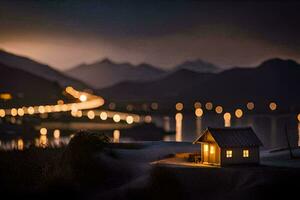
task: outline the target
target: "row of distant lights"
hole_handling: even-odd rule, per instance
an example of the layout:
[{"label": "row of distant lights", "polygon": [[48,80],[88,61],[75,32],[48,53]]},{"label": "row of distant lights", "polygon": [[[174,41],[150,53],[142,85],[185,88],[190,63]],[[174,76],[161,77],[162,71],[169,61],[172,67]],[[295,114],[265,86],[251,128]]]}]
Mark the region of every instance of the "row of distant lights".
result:
[{"label": "row of distant lights", "polygon": [[[60,130],[59,129],[55,129],[53,132],[53,136],[55,139],[59,139],[60,137]],[[46,136],[48,132],[47,128],[44,128],[44,127],[40,129],[40,133],[41,135],[45,135]]]},{"label": "row of distant lights", "polygon": [[[150,108],[153,110],[158,110],[158,103],[154,102],[153,101],[150,105]],[[115,110],[116,108],[116,103],[112,102],[108,104],[108,108],[111,110]],[[131,104],[129,104],[126,106],[126,110],[129,111],[133,111],[135,108],[135,106]],[[148,111],[148,104],[144,103],[146,104],[142,104],[142,109],[146,111],[147,109]]]},{"label": "row of distant lights", "polygon": [[[127,124],[131,124],[140,122],[140,117],[138,115],[135,117],[129,115],[125,117],[125,120]],[[87,113],[87,117],[92,120],[95,119],[96,115],[94,111],[93,110],[89,110]],[[108,118],[108,113],[104,111],[102,111],[99,116],[101,120],[107,120]],[[112,118],[114,122],[118,123],[119,122],[122,120],[121,116],[118,114],[114,114]],[[72,116],[75,117],[82,117],[83,115],[82,111],[74,111],[76,112],[71,112]],[[150,115],[146,115],[144,118],[144,120],[146,123],[150,123],[152,121],[152,117]]]},{"label": "row of distant lights", "polygon": [[[46,113],[57,112],[65,112],[70,110],[73,111],[71,112],[79,110],[77,108],[77,103],[66,104],[65,105],[63,100],[58,100],[57,105],[50,105],[42,106],[44,105],[37,106],[33,106],[18,108],[13,108],[9,110],[0,109],[0,117],[5,117],[6,115],[10,115],[14,117],[17,116],[23,116],[26,114],[32,115],[36,113],[42,114]],[[73,97],[78,99],[82,102],[86,102],[87,100],[87,95],[83,94],[80,92],[69,86],[69,87],[66,88],[66,92],[73,96]]]},{"label": "row of distant lights", "polygon": [[[202,104],[199,102],[195,102],[194,106],[195,108],[195,115],[198,117],[202,117],[203,113]],[[235,115],[237,118],[241,118],[243,115],[243,110],[239,108],[238,107],[235,111]],[[177,103],[176,103],[175,107],[177,111],[182,111],[184,107],[183,103],[179,102]],[[269,105],[269,107],[271,111],[275,111],[277,109],[277,105],[275,102],[271,102]],[[219,105],[215,107],[215,112],[218,114],[222,114],[223,110],[223,107]],[[211,102],[207,102],[205,105],[206,110],[213,110],[213,105]],[[256,107],[255,106],[253,102],[248,102],[247,105],[246,104],[248,110],[252,110]],[[229,120],[231,119],[231,115],[229,112],[225,112],[223,117],[225,118],[223,119]],[[300,122],[300,112],[297,116],[298,121]]]}]

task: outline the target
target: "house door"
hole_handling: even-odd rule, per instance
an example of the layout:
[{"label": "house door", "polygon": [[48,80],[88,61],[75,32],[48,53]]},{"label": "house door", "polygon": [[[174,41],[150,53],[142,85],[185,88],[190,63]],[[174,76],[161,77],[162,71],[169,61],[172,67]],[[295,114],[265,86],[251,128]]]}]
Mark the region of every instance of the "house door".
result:
[{"label": "house door", "polygon": [[203,144],[203,162],[208,163],[209,161],[209,145],[207,144]]}]

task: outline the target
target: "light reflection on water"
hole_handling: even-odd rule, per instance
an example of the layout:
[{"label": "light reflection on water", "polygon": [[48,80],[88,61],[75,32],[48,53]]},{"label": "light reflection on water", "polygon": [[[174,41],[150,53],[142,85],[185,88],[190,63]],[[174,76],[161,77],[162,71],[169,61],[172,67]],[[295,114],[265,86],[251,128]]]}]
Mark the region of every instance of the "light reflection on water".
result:
[{"label": "light reflection on water", "polygon": [[70,137],[68,136],[57,138],[48,138],[47,135],[40,135],[40,137],[33,140],[28,140],[24,141],[24,140],[20,138],[15,140],[14,139],[9,141],[1,141],[0,146],[0,150],[6,151],[17,150],[21,151],[32,146],[40,148],[57,148],[65,146],[69,143],[70,139]]},{"label": "light reflection on water", "polygon": [[[300,122],[296,121],[294,115],[252,115],[244,115],[240,118],[237,118],[232,115],[230,121],[230,127],[236,127],[251,126],[262,141],[265,148],[287,147],[287,143],[285,133],[285,126],[287,126],[290,141],[293,147],[300,146]],[[183,112],[179,112],[171,116],[164,116],[158,115],[151,118],[156,125],[163,128],[167,132],[174,130],[176,134],[168,135],[162,135],[162,140],[167,141],[186,141],[191,142],[201,134],[203,130],[209,126],[214,127],[224,127],[226,120],[222,114],[212,114],[206,113],[205,115],[185,114]],[[4,140],[0,141],[0,150],[23,150],[32,146],[43,148],[49,147],[52,148],[56,148],[64,146],[68,144],[72,135],[66,136],[61,136],[61,133],[58,129],[53,131],[53,134],[41,135],[31,140],[16,136],[16,138],[10,141],[6,141]],[[115,130],[110,130],[108,133],[112,138],[113,143],[133,141],[133,138],[126,137],[126,134],[121,136],[122,129]]]},{"label": "light reflection on water", "polygon": [[[180,115],[180,117],[175,117],[178,113],[173,117],[169,117],[171,120],[168,121],[170,129],[175,131],[175,135],[168,135],[164,137],[163,141],[186,141],[191,142],[201,134],[201,132],[209,126],[214,127],[222,127],[226,126],[235,127],[242,127],[251,126],[257,134],[264,144],[264,148],[274,148],[285,147],[287,146],[287,142],[285,134],[285,126],[288,126],[288,131],[289,139],[293,147],[300,146],[300,122],[298,123],[293,114],[275,115],[256,115],[252,114],[244,115],[240,118],[231,115],[230,118],[224,117],[224,115],[210,114],[203,115],[202,117],[197,117],[191,114],[182,114],[182,120]],[[166,116],[154,116],[153,120],[158,126],[165,127],[166,125]]]}]

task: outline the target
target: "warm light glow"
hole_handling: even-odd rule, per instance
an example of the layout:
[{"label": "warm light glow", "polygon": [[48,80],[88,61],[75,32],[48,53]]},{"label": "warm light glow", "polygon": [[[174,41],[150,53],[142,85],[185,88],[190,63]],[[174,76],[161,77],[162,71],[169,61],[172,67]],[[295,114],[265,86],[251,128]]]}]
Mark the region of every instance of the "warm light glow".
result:
[{"label": "warm light glow", "polygon": [[74,117],[78,116],[77,115],[77,110],[71,110],[71,115]]},{"label": "warm light glow", "polygon": [[145,115],[144,121],[147,123],[151,123],[152,119],[153,118],[149,115],[147,115],[146,117]]},{"label": "warm light glow", "polygon": [[182,121],[183,117],[182,113],[176,113],[175,117],[176,121]]},{"label": "warm light glow", "polygon": [[113,121],[116,122],[120,122],[121,118],[120,119],[120,115],[116,114],[113,116]]},{"label": "warm light glow", "polygon": [[158,103],[154,102],[151,104],[152,111],[153,110],[157,110],[158,108]]},{"label": "warm light glow", "polygon": [[235,115],[237,118],[241,118],[243,115],[243,111],[240,109],[236,109],[235,114]]},{"label": "warm light glow", "polygon": [[38,109],[39,114],[40,113],[44,113],[45,111],[45,107],[43,106],[39,106]]},{"label": "warm light glow", "polygon": [[200,108],[196,108],[195,113],[196,116],[198,117],[202,117],[203,113],[203,110]]},{"label": "warm light glow", "polygon": [[0,95],[0,99],[7,100],[8,100],[12,99],[12,95],[9,93],[1,93]]},{"label": "warm light glow", "polygon": [[215,112],[218,114],[221,114],[223,111],[223,107],[222,106],[218,106],[215,108]]},{"label": "warm light glow", "polygon": [[79,98],[81,102],[83,102],[87,101],[87,96],[83,94],[82,95],[81,94]]},{"label": "warm light glow", "polygon": [[4,109],[0,109],[0,117],[5,117],[5,110]]},{"label": "warm light glow", "polygon": [[113,142],[115,143],[119,143],[120,137],[120,131],[118,130],[114,130],[113,133]]},{"label": "warm light glow", "polygon": [[107,113],[105,112],[101,112],[100,115],[101,120],[106,120],[108,117]]},{"label": "warm light glow", "polygon": [[200,102],[195,102],[194,104],[194,108],[197,109],[197,108],[201,108],[202,106]]},{"label": "warm light glow", "polygon": [[227,112],[223,114],[225,115],[223,116],[224,120],[230,120],[231,118],[231,114]]},{"label": "warm light glow", "polygon": [[231,158],[233,154],[232,155],[232,150],[226,150],[226,156],[227,158]]},{"label": "warm light glow", "polygon": [[47,135],[47,129],[45,128],[41,128],[40,130],[40,134],[43,135]]},{"label": "warm light glow", "polygon": [[253,110],[255,106],[253,102],[248,102],[247,105],[248,110]]},{"label": "warm light glow", "polygon": [[204,152],[208,152],[209,148],[208,144],[204,144]]},{"label": "warm light glow", "polygon": [[183,110],[184,105],[182,104],[184,103],[178,102],[180,103],[176,103],[175,107],[177,111],[179,111]]},{"label": "warm light glow", "polygon": [[24,112],[25,113],[23,109],[21,108],[20,107],[17,111],[18,115],[20,116],[24,116]]},{"label": "warm light glow", "polygon": [[[90,110],[91,111],[88,111],[87,115],[89,119],[94,119],[95,118],[95,114],[94,111]],[[77,112],[76,113],[77,115]]]},{"label": "warm light glow", "polygon": [[81,110],[78,110],[76,114],[76,117],[80,117],[78,118],[82,117],[83,114]]},{"label": "warm light glow", "polygon": [[29,106],[27,110],[28,114],[32,115],[33,113],[34,115],[34,109],[31,105],[30,108]]},{"label": "warm light glow", "polygon": [[297,118],[300,123],[300,112],[297,117]]},{"label": "warm light glow", "polygon": [[53,135],[55,139],[59,139],[60,137],[60,130],[59,129],[55,129],[53,133]]},{"label": "warm light glow", "polygon": [[24,149],[24,143],[22,139],[18,139],[17,144],[17,149],[21,151]]},{"label": "warm light glow", "polygon": [[64,103],[64,101],[62,100],[58,100],[57,103],[59,105],[63,105]]},{"label": "warm light glow", "polygon": [[210,154],[214,154],[215,152],[215,147],[214,146],[210,146]]},{"label": "warm light glow", "polygon": [[243,150],[243,157],[249,157],[249,150]]},{"label": "warm light glow", "polygon": [[277,104],[275,102],[272,102],[269,104],[269,108],[273,111],[277,109]]},{"label": "warm light glow", "polygon": [[46,135],[42,135],[40,136],[39,145],[44,148],[48,145],[47,144],[48,140]]},{"label": "warm light glow", "polygon": [[133,122],[133,117],[132,116],[128,116],[126,117],[126,121],[128,124],[132,124]]},{"label": "warm light glow", "polygon": [[225,112],[223,116],[224,120],[224,123],[225,127],[230,127],[231,125],[231,114],[227,112],[226,113]]},{"label": "warm light glow", "polygon": [[70,86],[67,86],[69,87],[66,87],[66,91],[67,93],[71,93],[75,90]]},{"label": "warm light glow", "polygon": [[212,110],[213,108],[213,104],[211,102],[207,102],[205,105],[205,108],[208,110]]},{"label": "warm light glow", "polygon": [[11,111],[11,115],[13,116],[17,116],[18,113],[16,108],[12,108]]}]

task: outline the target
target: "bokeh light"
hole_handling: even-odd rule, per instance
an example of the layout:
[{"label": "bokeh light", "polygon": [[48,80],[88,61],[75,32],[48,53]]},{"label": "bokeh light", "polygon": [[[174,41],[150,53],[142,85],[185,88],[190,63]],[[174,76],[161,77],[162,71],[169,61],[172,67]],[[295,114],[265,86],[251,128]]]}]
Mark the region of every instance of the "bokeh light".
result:
[{"label": "bokeh light", "polygon": [[120,115],[116,114],[113,116],[113,121],[116,122],[120,122],[121,118]]},{"label": "bokeh light", "polygon": [[240,109],[236,109],[235,111],[235,115],[237,118],[241,118],[243,115],[243,111]]},{"label": "bokeh light", "polygon": [[272,102],[269,104],[269,108],[273,111],[277,109],[277,104],[275,102]]},{"label": "bokeh light", "polygon": [[198,117],[201,117],[203,114],[203,110],[201,108],[197,108],[195,111],[195,115]]},{"label": "bokeh light", "polygon": [[41,128],[40,130],[40,134],[43,135],[47,135],[47,129],[45,128]]},{"label": "bokeh light", "polygon": [[248,110],[253,110],[255,107],[254,103],[252,102],[248,102],[247,105]]},{"label": "bokeh light", "polygon": [[179,102],[177,103],[176,103],[175,107],[177,111],[179,111],[183,110],[184,106],[183,103]]},{"label": "bokeh light", "polygon": [[205,108],[208,110],[212,110],[213,109],[213,105],[212,102],[208,102],[205,104]]},{"label": "bokeh light", "polygon": [[107,113],[105,112],[101,112],[100,115],[101,120],[106,120],[108,117]]},{"label": "bokeh light", "polygon": [[215,111],[217,114],[221,114],[223,111],[223,107],[221,106],[216,106]]}]

